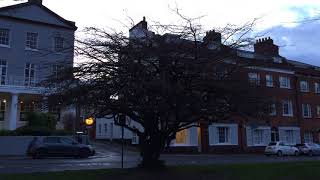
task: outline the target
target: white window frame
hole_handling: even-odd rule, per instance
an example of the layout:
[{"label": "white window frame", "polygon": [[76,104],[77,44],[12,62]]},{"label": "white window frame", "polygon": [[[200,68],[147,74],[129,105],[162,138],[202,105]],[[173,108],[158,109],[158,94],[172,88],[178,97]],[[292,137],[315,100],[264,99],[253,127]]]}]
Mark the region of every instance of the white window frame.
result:
[{"label": "white window frame", "polygon": [[269,87],[274,87],[273,78],[274,77],[270,74],[267,74],[266,77],[266,86]]},{"label": "white window frame", "polygon": [[303,118],[312,118],[312,116],[311,105],[309,104],[302,104],[302,112]]},{"label": "white window frame", "polygon": [[[285,117],[293,117],[293,110],[292,101],[290,100],[283,100],[282,103],[282,115]],[[288,105],[288,113],[285,113],[285,105]]]},{"label": "white window frame", "polygon": [[[38,49],[38,47],[39,43],[38,45],[39,34],[36,32],[27,32],[26,34],[25,49],[28,50],[37,51]],[[36,35],[36,38],[30,39],[29,40],[29,35]],[[32,43],[35,43],[35,48],[31,47]],[[35,42],[31,41],[34,40],[35,40]]]},{"label": "white window frame", "polygon": [[249,74],[248,72],[248,80],[251,85],[254,85],[259,86],[260,84],[260,74],[256,73],[254,73],[250,72]]},{"label": "white window frame", "polygon": [[252,132],[253,141],[253,145],[256,146],[261,146],[265,145],[264,142],[264,129],[254,129]]},{"label": "white window frame", "polygon": [[316,108],[316,114],[317,118],[320,118],[320,105],[317,105]]},{"label": "white window frame", "polygon": [[[0,36],[0,40],[1,38],[5,39],[6,38],[8,39],[8,44],[0,44],[0,47],[5,47],[10,48],[11,42],[11,33],[10,29],[6,28],[0,28],[0,32],[1,30],[5,31],[8,31],[8,37],[3,37]],[[3,35],[1,33],[0,33],[0,35]]]},{"label": "white window frame", "polygon": [[277,114],[276,103],[274,103],[270,105],[270,111],[269,115],[272,116],[276,116]]},{"label": "white window frame", "polygon": [[305,132],[304,135],[304,142],[307,143],[313,143],[314,141],[312,132]]},{"label": "white window frame", "polygon": [[316,94],[320,94],[320,83],[317,83],[316,81],[315,86],[315,92]]},{"label": "white window frame", "polygon": [[[59,36],[55,36],[53,39],[53,51],[57,53],[61,53],[63,50],[65,46],[64,45],[65,39],[64,38]],[[57,44],[57,39],[63,40],[62,41],[62,47],[59,47]]]},{"label": "white window frame", "polygon": [[7,83],[8,65],[8,62],[6,60],[2,59],[0,59],[0,85],[6,85]]},{"label": "white window frame", "polygon": [[300,81],[300,91],[303,92],[309,92],[310,91],[309,87],[309,83],[306,81]]},{"label": "white window frame", "polygon": [[[24,86],[35,86],[36,82],[36,65],[33,63],[27,63],[25,64],[24,75]],[[26,73],[27,69],[29,72],[28,71],[28,76],[27,78]],[[32,69],[34,73],[32,78],[31,74],[32,76],[32,74]]]},{"label": "white window frame", "polygon": [[[218,144],[231,144],[230,128],[228,127],[224,127],[220,126],[222,127],[216,127],[217,129],[218,136],[217,134],[218,140]],[[223,135],[221,134],[220,134],[220,130],[223,130],[223,134],[224,138],[223,136],[224,141],[222,142],[220,142],[220,135]]]},{"label": "white window frame", "polygon": [[285,140],[286,142],[284,143],[289,144],[295,144],[295,139],[294,130],[285,130]]},{"label": "white window frame", "polygon": [[291,89],[291,85],[290,78],[285,76],[280,76],[279,79],[280,88],[289,89]]}]

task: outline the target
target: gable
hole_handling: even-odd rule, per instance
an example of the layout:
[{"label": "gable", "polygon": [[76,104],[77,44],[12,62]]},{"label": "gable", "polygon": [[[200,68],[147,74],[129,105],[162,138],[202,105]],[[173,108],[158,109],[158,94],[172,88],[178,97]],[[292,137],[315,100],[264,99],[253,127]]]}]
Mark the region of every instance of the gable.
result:
[{"label": "gable", "polygon": [[74,24],[71,23],[71,22],[64,19],[57,15],[53,12],[45,7],[41,5],[25,3],[26,4],[20,4],[9,7],[0,8],[0,15],[21,19],[49,24],[51,24],[68,28],[75,28]]}]

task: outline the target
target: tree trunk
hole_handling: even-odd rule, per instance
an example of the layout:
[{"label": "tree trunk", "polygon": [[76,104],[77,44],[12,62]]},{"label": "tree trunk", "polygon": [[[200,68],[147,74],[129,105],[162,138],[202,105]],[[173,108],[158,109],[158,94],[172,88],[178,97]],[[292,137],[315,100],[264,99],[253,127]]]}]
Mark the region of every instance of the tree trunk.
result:
[{"label": "tree trunk", "polygon": [[160,155],[163,150],[165,146],[165,141],[160,134],[153,134],[149,136],[142,137],[141,152],[142,161],[140,165],[138,165],[142,168],[149,169],[155,169],[164,168],[165,166],[164,162],[159,159],[160,157]]}]

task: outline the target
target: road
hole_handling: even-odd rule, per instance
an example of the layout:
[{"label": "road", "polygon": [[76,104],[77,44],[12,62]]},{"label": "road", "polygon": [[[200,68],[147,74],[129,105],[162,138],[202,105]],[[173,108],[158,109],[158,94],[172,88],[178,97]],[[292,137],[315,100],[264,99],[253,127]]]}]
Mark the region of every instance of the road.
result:
[{"label": "road", "polygon": [[[35,160],[27,157],[0,157],[0,173],[21,173],[46,172],[72,170],[97,169],[121,168],[121,154],[118,146],[99,144],[95,144],[97,152],[96,155],[87,159],[61,158],[55,158],[39,159]],[[161,159],[165,160],[168,165],[194,165],[217,164],[230,164],[253,163],[271,163],[284,162],[307,161],[320,161],[320,157],[308,157],[304,156],[296,157],[267,157],[263,155],[240,154],[236,155],[207,155],[205,154],[197,155],[166,154],[162,155]],[[125,168],[135,167],[139,162],[139,153],[128,150],[125,151],[124,162]]]}]

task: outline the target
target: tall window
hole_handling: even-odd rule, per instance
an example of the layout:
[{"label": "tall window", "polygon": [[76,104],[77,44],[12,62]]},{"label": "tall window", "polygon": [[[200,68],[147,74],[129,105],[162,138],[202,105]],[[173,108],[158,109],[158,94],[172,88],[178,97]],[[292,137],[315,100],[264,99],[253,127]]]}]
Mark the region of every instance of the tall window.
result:
[{"label": "tall window", "polygon": [[55,37],[54,40],[54,50],[55,52],[59,52],[63,51],[64,47],[64,39],[61,37]]},{"label": "tall window", "polygon": [[280,84],[280,88],[284,88],[289,89],[291,88],[290,82],[290,78],[288,77],[284,77],[280,76],[279,79]]},{"label": "tall window", "polygon": [[35,74],[36,76],[35,72],[36,68],[35,64],[30,63],[26,63],[25,70],[25,81],[24,85],[27,86],[35,86]]},{"label": "tall window", "polygon": [[303,92],[309,92],[309,85],[307,81],[300,81],[300,91]]},{"label": "tall window", "polygon": [[260,85],[260,75],[257,73],[248,73],[249,83],[252,85]]},{"label": "tall window", "polygon": [[257,130],[254,130],[253,135],[254,139],[254,143],[255,145],[259,145],[264,143],[263,140],[263,130],[259,129],[255,129]]},{"label": "tall window", "polygon": [[0,81],[0,85],[4,85],[6,84],[7,74],[7,61],[3,60],[0,60],[0,73],[1,77]]},{"label": "tall window", "polygon": [[320,94],[320,84],[319,83],[315,83],[315,93]]},{"label": "tall window", "polygon": [[7,101],[5,100],[1,101],[0,102],[0,121],[4,121],[5,119],[6,104]]},{"label": "tall window", "polygon": [[293,116],[293,112],[292,101],[288,100],[283,100],[282,102],[283,116]]},{"label": "tall window", "polygon": [[320,118],[320,105],[317,105],[316,110],[317,118]]},{"label": "tall window", "polygon": [[304,142],[307,143],[313,143],[313,134],[310,132],[306,132],[304,135]]},{"label": "tall window", "polygon": [[266,86],[269,87],[273,87],[274,86],[273,83],[273,76],[268,74],[266,76]]},{"label": "tall window", "polygon": [[292,130],[286,130],[285,133],[285,140],[287,144],[294,144],[295,143],[294,136],[294,131]]},{"label": "tall window", "polygon": [[311,118],[312,117],[311,112],[311,105],[309,104],[302,104],[302,113],[304,118]]},{"label": "tall window", "polygon": [[102,125],[100,123],[98,126],[98,133],[101,134],[102,134]]},{"label": "tall window", "polygon": [[108,130],[108,124],[106,122],[104,125],[104,133],[107,134]]},{"label": "tall window", "polygon": [[2,29],[1,27],[0,32],[0,46],[9,46],[10,44],[9,45],[10,41],[10,30],[8,29]]},{"label": "tall window", "polygon": [[276,114],[276,104],[274,103],[270,105],[270,111],[269,115],[271,116],[275,116]]},{"label": "tall window", "polygon": [[227,143],[231,142],[228,140],[230,140],[229,135],[229,128],[227,127],[219,127],[217,128],[218,130],[218,137],[219,143]]},{"label": "tall window", "polygon": [[35,33],[27,32],[26,43],[26,49],[31,49],[33,50],[38,48],[38,33]]},{"label": "tall window", "polygon": [[179,132],[176,133],[176,144],[186,144],[187,142],[187,129],[183,130]]}]

